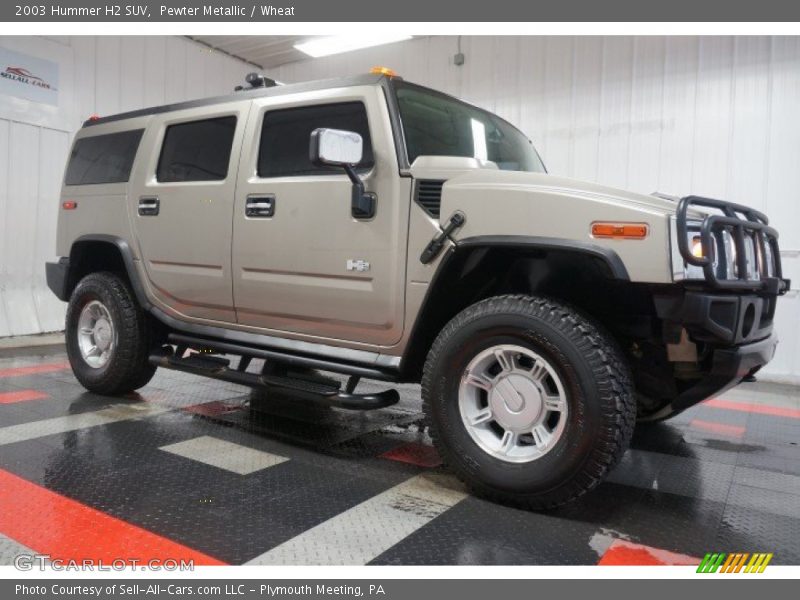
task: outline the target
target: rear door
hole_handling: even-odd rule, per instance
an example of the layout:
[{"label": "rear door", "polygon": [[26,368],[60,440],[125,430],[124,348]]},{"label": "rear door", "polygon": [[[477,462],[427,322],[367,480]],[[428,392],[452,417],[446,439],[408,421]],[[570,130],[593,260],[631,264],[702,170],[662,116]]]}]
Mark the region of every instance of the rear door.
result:
[{"label": "rear door", "polygon": [[143,147],[148,149],[148,159],[137,174],[131,194],[132,222],[152,294],[163,306],[184,317],[234,323],[231,267],[231,224],[239,156],[251,101],[239,101],[169,113],[156,119],[147,132]]},{"label": "rear door", "polygon": [[[403,331],[404,282],[409,203],[408,190],[400,180],[386,101],[379,86],[345,88],[254,100],[246,139],[253,140],[252,147],[242,155],[234,218],[234,291],[238,323],[268,331],[285,332],[316,341],[347,340],[373,345],[391,345],[399,340]],[[358,169],[368,191],[377,194],[377,211],[372,219],[357,219],[351,212],[351,182],[340,168],[315,167],[309,160],[310,132],[320,127],[357,131],[364,140],[364,159]],[[253,205],[267,207],[262,215],[254,215]]]}]

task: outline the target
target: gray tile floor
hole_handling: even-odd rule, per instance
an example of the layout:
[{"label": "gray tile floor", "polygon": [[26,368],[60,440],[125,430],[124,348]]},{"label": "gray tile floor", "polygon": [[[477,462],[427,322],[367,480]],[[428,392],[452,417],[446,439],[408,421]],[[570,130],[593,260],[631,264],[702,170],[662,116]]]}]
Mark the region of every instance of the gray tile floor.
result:
[{"label": "gray tile floor", "polygon": [[[348,563],[403,564],[595,564],[616,538],[693,557],[712,551],[775,552],[775,564],[800,564],[800,395],[797,388],[761,383],[740,385],[715,403],[701,404],[665,424],[637,428],[631,447],[608,481],[573,505],[548,513],[525,512],[447,490],[459,485],[444,467],[428,468],[382,457],[386,452],[407,445],[430,444],[421,424],[419,386],[400,385],[401,402],[392,408],[363,414],[301,405],[289,400],[265,399],[237,386],[161,369],[142,393],[120,398],[97,397],[81,388],[65,365],[64,353],[57,348],[35,355],[0,355],[0,469],[61,495],[230,563],[262,562],[309,563],[332,561],[337,550],[349,549],[341,560]],[[27,549],[23,540],[9,539],[0,529],[0,565]],[[34,389],[48,395],[44,399],[2,403],[2,394]],[[433,476],[426,493],[403,493],[403,486]],[[47,514],[33,510],[28,517],[36,527],[54,527]],[[382,386],[365,382],[362,389],[379,391]]]}]

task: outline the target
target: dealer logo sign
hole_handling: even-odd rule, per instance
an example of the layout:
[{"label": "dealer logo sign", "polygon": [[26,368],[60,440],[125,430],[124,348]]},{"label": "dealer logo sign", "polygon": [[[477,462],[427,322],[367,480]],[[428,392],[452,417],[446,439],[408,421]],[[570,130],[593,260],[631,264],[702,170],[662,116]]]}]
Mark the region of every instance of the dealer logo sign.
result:
[{"label": "dealer logo sign", "polygon": [[13,66],[6,66],[4,71],[0,72],[0,77],[26,85],[30,85],[39,88],[47,90],[56,91],[56,88],[42,78],[21,67]]}]

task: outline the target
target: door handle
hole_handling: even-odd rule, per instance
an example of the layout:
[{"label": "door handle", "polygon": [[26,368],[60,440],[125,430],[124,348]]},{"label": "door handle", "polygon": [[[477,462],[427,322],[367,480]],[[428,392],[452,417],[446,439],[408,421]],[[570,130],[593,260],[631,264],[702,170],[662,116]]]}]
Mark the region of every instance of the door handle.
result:
[{"label": "door handle", "polygon": [[140,197],[138,205],[138,212],[139,216],[158,216],[160,208],[160,201],[158,197]]},{"label": "door handle", "polygon": [[246,217],[257,218],[269,218],[274,216],[276,199],[274,194],[264,194],[260,195],[252,195],[247,197],[245,211]]}]

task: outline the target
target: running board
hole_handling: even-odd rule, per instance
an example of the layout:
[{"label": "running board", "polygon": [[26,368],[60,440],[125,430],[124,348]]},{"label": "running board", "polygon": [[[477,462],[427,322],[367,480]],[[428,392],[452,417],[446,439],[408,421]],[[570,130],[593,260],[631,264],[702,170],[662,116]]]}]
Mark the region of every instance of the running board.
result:
[{"label": "running board", "polygon": [[199,348],[211,350],[224,354],[231,354],[240,356],[270,360],[291,366],[297,366],[385,381],[396,381],[398,373],[362,364],[335,362],[331,360],[298,354],[293,354],[278,350],[252,346],[232,341],[226,341],[192,336],[180,333],[169,333],[168,338],[168,343],[194,348]]},{"label": "running board", "polygon": [[333,385],[326,385],[318,382],[273,375],[262,375],[230,368],[228,360],[220,357],[199,355],[195,354],[185,358],[163,352],[155,352],[149,356],[149,362],[155,366],[203,376],[265,391],[277,392],[299,399],[335,407],[352,410],[370,410],[383,408],[396,404],[399,400],[399,393],[394,389],[372,394],[357,394],[344,391]]}]

